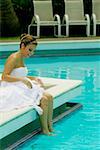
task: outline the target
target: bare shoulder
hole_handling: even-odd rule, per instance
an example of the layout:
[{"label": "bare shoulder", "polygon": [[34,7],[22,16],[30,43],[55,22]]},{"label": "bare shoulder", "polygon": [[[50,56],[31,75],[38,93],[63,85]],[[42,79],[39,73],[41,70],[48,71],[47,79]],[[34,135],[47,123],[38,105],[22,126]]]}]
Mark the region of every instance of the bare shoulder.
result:
[{"label": "bare shoulder", "polygon": [[4,66],[3,76],[7,74],[10,74],[13,69],[16,68],[18,57],[16,53],[14,53],[10,55],[7,60]]},{"label": "bare shoulder", "polygon": [[6,63],[8,63],[12,62],[13,63],[14,62],[15,63],[18,59],[17,53],[14,53],[10,55],[7,60]]}]

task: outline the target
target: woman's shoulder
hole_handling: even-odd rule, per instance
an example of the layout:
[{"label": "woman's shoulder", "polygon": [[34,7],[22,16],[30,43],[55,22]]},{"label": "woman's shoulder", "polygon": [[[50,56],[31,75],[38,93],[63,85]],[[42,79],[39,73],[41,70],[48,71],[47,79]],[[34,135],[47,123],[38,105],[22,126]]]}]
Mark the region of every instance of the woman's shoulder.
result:
[{"label": "woman's shoulder", "polygon": [[10,59],[18,59],[19,57],[18,58],[17,52],[13,53],[7,58]]},{"label": "woman's shoulder", "polygon": [[13,53],[8,57],[7,62],[12,61],[10,62],[15,62],[19,59],[18,58],[16,51],[15,53]]}]

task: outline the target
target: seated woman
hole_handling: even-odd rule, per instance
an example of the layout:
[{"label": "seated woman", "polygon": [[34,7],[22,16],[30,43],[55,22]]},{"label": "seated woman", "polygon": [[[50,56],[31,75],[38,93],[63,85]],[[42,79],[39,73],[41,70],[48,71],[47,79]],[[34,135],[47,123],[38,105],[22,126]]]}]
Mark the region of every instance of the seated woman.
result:
[{"label": "seated woman", "polygon": [[0,111],[9,111],[14,109],[18,109],[27,106],[33,106],[39,114],[40,116],[40,120],[43,133],[47,135],[52,135],[52,124],[53,104],[53,97],[49,94],[45,92],[42,81],[38,78],[37,77],[27,76],[28,72],[27,68],[25,66],[23,58],[29,57],[30,56],[34,54],[37,44],[37,42],[35,38],[31,35],[27,34],[22,34],[20,39],[21,39],[20,45],[20,49],[16,52],[10,55],[7,60],[4,67],[4,72],[3,70],[0,92]]}]

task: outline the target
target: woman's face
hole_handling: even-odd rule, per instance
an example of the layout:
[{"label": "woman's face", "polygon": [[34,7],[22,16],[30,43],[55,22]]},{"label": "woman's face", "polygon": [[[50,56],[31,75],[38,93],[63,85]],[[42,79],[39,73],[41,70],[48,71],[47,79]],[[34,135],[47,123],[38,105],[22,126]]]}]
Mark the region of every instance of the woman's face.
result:
[{"label": "woman's face", "polygon": [[32,54],[33,56],[36,48],[36,45],[34,44],[30,44],[26,46],[24,45],[22,45],[21,50],[23,57],[30,57]]}]

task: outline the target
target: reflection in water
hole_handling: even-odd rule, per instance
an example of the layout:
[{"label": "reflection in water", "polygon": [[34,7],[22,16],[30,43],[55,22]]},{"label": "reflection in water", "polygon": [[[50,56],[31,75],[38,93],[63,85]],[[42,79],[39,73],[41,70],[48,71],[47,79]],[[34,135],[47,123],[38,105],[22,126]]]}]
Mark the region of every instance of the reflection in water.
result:
[{"label": "reflection in water", "polygon": [[70,69],[68,68],[57,68],[50,70],[51,69],[47,69],[45,70],[43,69],[39,70],[37,69],[33,70],[29,70],[29,75],[38,76],[47,77],[56,78],[67,79],[71,78],[69,77],[70,75]]},{"label": "reflection in water", "polygon": [[72,77],[71,71],[72,73],[73,71],[73,73],[76,77],[76,78],[73,79],[77,79],[77,78],[77,75],[79,79],[80,77],[79,75],[81,74],[82,75],[81,78],[81,79],[84,78],[84,89],[85,93],[86,93],[90,94],[89,93],[93,94],[94,90],[94,85],[95,73],[93,69],[87,70],[86,69],[83,73],[85,74],[82,74],[82,71],[81,69],[80,71],[78,67],[77,71],[75,68],[75,70],[71,70],[72,68],[71,69],[66,67],[61,67],[57,68],[49,69],[44,70],[46,69],[43,69],[39,70],[41,69],[30,70],[29,74],[35,76],[40,76],[45,77],[56,78],[67,79],[71,79]]},{"label": "reflection in water", "polygon": [[70,71],[69,68],[59,68],[57,72],[59,74],[57,76],[58,78],[67,79],[69,78]]},{"label": "reflection in water", "polygon": [[90,71],[86,70],[85,71],[85,76],[84,81],[85,79],[84,83],[85,91],[86,93],[90,93],[94,91],[94,70],[88,70]]}]

